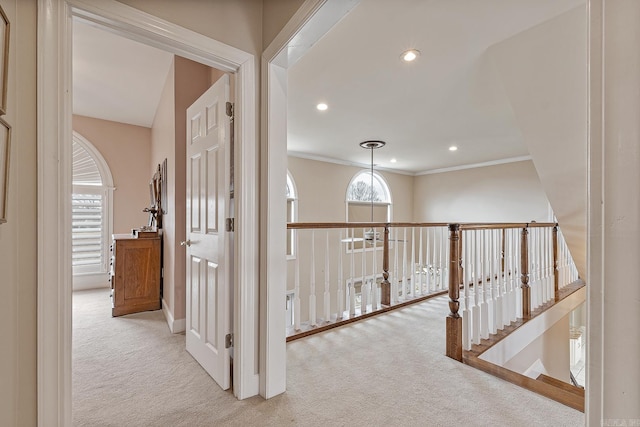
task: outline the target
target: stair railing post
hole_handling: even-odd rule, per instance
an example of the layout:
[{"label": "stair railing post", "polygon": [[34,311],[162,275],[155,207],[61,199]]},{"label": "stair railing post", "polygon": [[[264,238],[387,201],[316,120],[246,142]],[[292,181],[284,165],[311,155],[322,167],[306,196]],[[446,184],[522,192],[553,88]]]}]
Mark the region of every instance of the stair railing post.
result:
[{"label": "stair railing post", "polygon": [[558,226],[556,225],[553,229],[553,262],[554,284],[554,295],[555,301],[559,301],[560,297],[559,296],[559,277],[558,254]]},{"label": "stair railing post", "polygon": [[461,362],[462,360],[462,319],[459,314],[459,300],[460,272],[461,262],[459,249],[460,245],[460,224],[449,224],[449,249],[450,253],[449,284],[449,304],[450,312],[446,319],[446,355]]},{"label": "stair railing post", "polygon": [[383,253],[383,279],[381,285],[381,304],[389,306],[391,303],[391,288],[389,280],[389,224],[386,224],[384,228]]},{"label": "stair railing post", "polygon": [[528,226],[522,229],[521,236],[521,278],[522,300],[523,319],[529,320],[531,316],[531,299],[529,281],[528,249]]}]

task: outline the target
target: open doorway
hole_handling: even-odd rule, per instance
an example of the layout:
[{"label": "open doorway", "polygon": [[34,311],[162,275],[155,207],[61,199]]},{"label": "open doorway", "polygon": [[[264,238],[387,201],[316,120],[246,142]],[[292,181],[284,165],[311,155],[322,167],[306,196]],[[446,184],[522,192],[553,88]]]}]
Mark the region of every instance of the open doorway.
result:
[{"label": "open doorway", "polygon": [[[130,360],[134,355],[127,351],[126,336],[138,333],[141,347],[148,331],[151,335],[164,314],[169,333],[185,333],[185,315],[190,309],[185,281],[186,261],[184,246],[187,218],[185,198],[188,193],[186,163],[187,134],[193,129],[187,121],[187,108],[226,73],[217,69],[122,37],[77,18],[73,22],[73,110],[72,127],[76,144],[91,140],[93,157],[81,156],[84,151],[74,146],[74,196],[76,187],[84,189],[72,203],[72,249],[74,294],[73,355],[74,418],[85,411],[94,412],[100,408],[91,408],[92,385],[106,366],[123,358]],[[165,196],[160,212],[146,213],[151,209],[158,210],[158,191],[149,207],[149,179],[162,170]],[[157,314],[135,316],[137,332],[127,327],[131,320],[110,317],[162,308]],[[125,371],[116,369],[100,381],[99,389]],[[104,198],[88,197],[95,186],[99,195],[112,195],[113,203],[100,203]],[[89,266],[100,269],[101,275],[91,282],[87,282]],[[91,171],[85,166],[105,163],[102,170]],[[162,347],[153,353],[160,356],[166,352]],[[119,337],[111,336],[113,329],[120,330]],[[219,118],[222,127],[230,124]],[[227,252],[224,258],[232,258],[232,253]],[[107,175],[107,189],[102,188]],[[224,101],[220,107],[224,115]],[[111,305],[111,313],[104,308]]]},{"label": "open doorway", "polygon": [[[49,195],[40,202],[40,208],[53,214],[41,218],[40,227],[39,252],[59,254],[53,263],[39,256],[39,323],[40,327],[38,360],[43,361],[39,374],[39,416],[43,419],[59,419],[65,425],[71,418],[71,249],[67,237],[70,232],[70,208],[62,202],[70,192],[70,167],[71,103],[66,94],[71,78],[71,16],[80,17],[130,38],[145,41],[184,57],[237,75],[238,81],[235,92],[238,114],[235,125],[241,131],[236,139],[236,161],[243,173],[236,174],[235,184],[236,192],[246,196],[246,202],[236,205],[236,214],[247,226],[246,233],[236,240],[236,266],[240,285],[234,291],[234,303],[238,306],[257,307],[257,267],[252,264],[256,254],[245,252],[254,250],[257,222],[253,171],[257,156],[255,144],[256,126],[255,116],[256,96],[253,86],[255,80],[254,57],[250,54],[141,12],[117,2],[101,2],[97,5],[84,3],[80,7],[72,0],[46,3],[39,12],[42,31],[39,41],[39,52],[43,61],[38,73],[42,110],[39,130],[41,155],[39,185],[39,193]],[[255,323],[257,310],[252,310],[243,317],[243,322],[236,322],[235,342],[244,344],[235,348],[236,359],[241,358],[234,364],[235,380],[234,394],[241,399],[258,393],[257,353]],[[51,299],[59,301],[59,305],[47,306],[44,302]]]}]

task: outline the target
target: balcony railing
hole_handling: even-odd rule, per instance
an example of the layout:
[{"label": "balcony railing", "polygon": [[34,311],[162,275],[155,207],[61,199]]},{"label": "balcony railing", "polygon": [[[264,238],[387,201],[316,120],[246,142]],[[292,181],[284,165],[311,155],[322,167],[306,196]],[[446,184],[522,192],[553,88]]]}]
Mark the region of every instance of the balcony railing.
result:
[{"label": "balcony railing", "polygon": [[450,271],[449,280],[449,304],[450,312],[447,318],[447,342],[446,355],[462,362],[462,351],[471,349],[472,344],[480,344],[481,339],[487,339],[518,319],[528,320],[534,311],[551,301],[557,301],[562,288],[578,280],[578,273],[565,241],[557,225],[553,223],[527,223],[523,224],[449,224]]},{"label": "balcony railing", "polygon": [[557,289],[577,279],[577,272],[556,223],[478,224],[415,223],[365,223],[290,223],[287,228],[293,231],[287,285],[288,338],[318,331],[412,302],[449,292],[451,312],[447,318],[447,355],[462,360],[461,351],[520,317],[525,317],[538,307],[557,296]]}]

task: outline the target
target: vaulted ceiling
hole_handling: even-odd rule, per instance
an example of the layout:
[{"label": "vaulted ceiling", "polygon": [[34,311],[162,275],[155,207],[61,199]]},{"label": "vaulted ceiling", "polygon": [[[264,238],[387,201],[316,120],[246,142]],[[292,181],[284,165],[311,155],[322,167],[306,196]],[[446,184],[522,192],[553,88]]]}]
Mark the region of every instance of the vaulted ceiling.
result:
[{"label": "vaulted ceiling", "polygon": [[[382,139],[388,144],[374,154],[377,166],[412,174],[486,162],[500,162],[529,155],[502,84],[487,49],[582,4],[583,0],[362,0],[288,71],[288,148],[294,155],[361,164],[369,163],[369,154],[358,145],[365,139]],[[172,55],[76,21],[74,25],[73,95],[74,113],[143,126],[151,126],[161,91],[172,59]],[[411,63],[402,62],[399,55],[408,48],[420,50],[419,58]],[[316,106],[321,101],[328,105],[327,111],[317,111]],[[450,146],[456,146],[458,151],[449,151]]]}]

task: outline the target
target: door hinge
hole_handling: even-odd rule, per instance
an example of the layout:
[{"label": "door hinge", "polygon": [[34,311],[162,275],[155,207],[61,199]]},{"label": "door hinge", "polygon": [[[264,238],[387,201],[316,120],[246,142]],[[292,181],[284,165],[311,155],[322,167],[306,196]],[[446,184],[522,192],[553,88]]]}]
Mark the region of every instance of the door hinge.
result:
[{"label": "door hinge", "polygon": [[226,115],[230,118],[232,122],[234,118],[234,104],[230,102],[226,102]]},{"label": "door hinge", "polygon": [[231,232],[235,231],[235,223],[234,218],[226,218],[225,224],[225,228],[227,232]]},{"label": "door hinge", "polygon": [[233,347],[233,334],[227,334],[225,337],[225,348],[227,349]]}]

